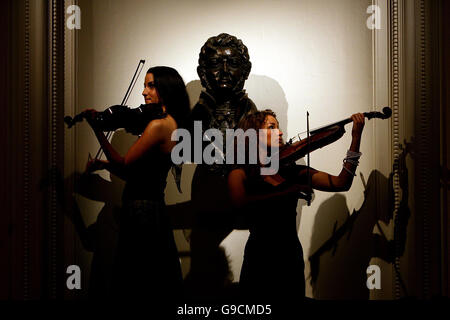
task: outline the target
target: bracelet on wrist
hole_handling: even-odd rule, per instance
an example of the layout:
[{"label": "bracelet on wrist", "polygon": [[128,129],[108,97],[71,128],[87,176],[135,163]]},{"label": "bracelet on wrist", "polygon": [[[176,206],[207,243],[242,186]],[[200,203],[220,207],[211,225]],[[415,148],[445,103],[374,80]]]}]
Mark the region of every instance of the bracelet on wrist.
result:
[{"label": "bracelet on wrist", "polygon": [[355,173],[351,171],[347,168],[344,166],[343,167],[347,172],[353,176],[357,176],[356,175]]}]

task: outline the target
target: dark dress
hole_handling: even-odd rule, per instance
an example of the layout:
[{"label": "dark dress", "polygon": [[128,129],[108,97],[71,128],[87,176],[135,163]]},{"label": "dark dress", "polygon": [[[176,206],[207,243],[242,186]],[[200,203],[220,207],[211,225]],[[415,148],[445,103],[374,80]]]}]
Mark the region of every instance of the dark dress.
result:
[{"label": "dark dress", "polygon": [[168,171],[171,166],[170,153],[164,156],[154,156],[150,155],[138,161],[142,162],[136,166],[142,170],[136,170],[135,174],[131,174],[127,180],[122,199],[123,204],[120,221],[120,230],[116,268],[117,290],[116,294],[119,298],[132,299],[146,299],[151,297],[160,300],[174,299],[181,293],[182,275],[178,254],[169,219],[165,211],[164,192]]},{"label": "dark dress", "polygon": [[[245,214],[248,221],[250,234],[245,247],[244,258],[240,276],[240,285],[246,297],[265,298],[303,298],[305,293],[304,266],[302,247],[297,234],[296,225],[296,212],[298,196],[285,196],[262,201],[245,208]],[[285,186],[275,187],[263,181],[261,175],[247,175],[246,190],[249,195],[258,195],[268,194],[282,190]]]}]

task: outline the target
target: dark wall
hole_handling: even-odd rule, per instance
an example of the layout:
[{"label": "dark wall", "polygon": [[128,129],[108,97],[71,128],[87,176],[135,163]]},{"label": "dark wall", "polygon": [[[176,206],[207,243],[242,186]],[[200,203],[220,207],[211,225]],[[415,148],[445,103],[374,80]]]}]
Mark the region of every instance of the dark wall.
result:
[{"label": "dark wall", "polygon": [[0,180],[2,181],[0,227],[0,299],[26,299],[55,298],[58,294],[56,278],[61,276],[62,247],[61,234],[61,220],[58,213],[61,209],[57,198],[58,180],[58,172],[62,172],[63,154],[63,134],[62,119],[64,87],[63,70],[64,63],[63,38],[64,14],[63,1],[22,1],[7,0],[1,2],[1,36],[4,44],[1,51],[1,98],[2,102],[1,131],[2,163]]}]

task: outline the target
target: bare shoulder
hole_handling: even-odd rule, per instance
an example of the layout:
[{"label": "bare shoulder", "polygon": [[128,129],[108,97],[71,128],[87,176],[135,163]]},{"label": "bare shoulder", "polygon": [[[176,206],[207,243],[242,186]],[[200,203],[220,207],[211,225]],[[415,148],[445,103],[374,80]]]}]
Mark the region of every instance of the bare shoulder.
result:
[{"label": "bare shoulder", "polygon": [[176,124],[172,117],[168,116],[168,117],[161,119],[155,119],[149,122],[149,123],[144,131],[143,135],[164,136],[171,133],[175,128],[176,130]]}]

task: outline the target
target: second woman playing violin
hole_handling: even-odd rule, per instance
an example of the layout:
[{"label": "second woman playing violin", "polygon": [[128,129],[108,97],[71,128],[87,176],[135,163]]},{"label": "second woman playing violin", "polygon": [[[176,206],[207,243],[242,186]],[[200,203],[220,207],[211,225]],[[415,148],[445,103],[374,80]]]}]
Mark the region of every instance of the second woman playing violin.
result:
[{"label": "second woman playing violin", "polygon": [[[364,125],[364,114],[355,114],[351,117],[353,121],[352,140],[342,171],[337,176],[300,165],[293,165],[280,168],[280,174],[288,179],[279,186],[275,186],[265,181],[264,177],[260,175],[259,166],[244,165],[231,171],[228,177],[229,192],[233,205],[245,212],[249,225],[250,235],[246,244],[240,278],[240,285],[244,293],[260,297],[304,297],[305,289],[303,253],[296,229],[297,202],[300,196],[300,192],[309,192],[308,179],[309,174],[312,188],[319,190],[332,192],[345,191],[350,188],[360,155],[359,150],[361,136]],[[276,116],[271,110],[264,110],[248,115],[237,125],[244,130],[251,129],[278,129],[278,131],[268,130],[267,141],[259,141],[259,144],[270,146],[272,140],[283,145],[282,135]],[[271,134],[278,133],[280,139],[271,139]]]}]

